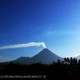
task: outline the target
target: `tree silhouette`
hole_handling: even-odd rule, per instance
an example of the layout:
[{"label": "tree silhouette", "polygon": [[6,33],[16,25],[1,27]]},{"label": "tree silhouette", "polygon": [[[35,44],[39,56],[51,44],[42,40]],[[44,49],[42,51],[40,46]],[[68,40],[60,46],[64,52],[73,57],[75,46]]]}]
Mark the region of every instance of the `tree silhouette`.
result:
[{"label": "tree silhouette", "polygon": [[0,64],[0,75],[35,75],[33,74],[38,75],[42,75],[40,74],[45,75],[47,76],[48,79],[48,77],[51,78],[52,77],[54,79],[58,79],[58,78],[62,80],[66,80],[64,79],[70,80],[68,79],[72,80],[72,78],[77,78],[75,79],[79,78],[80,79],[79,75],[80,77],[80,60],[78,60],[74,58],[70,57],[72,58],[64,58],[64,61],[60,61],[58,58],[57,62],[53,62],[52,64],[45,64],[37,63],[26,65],[16,64],[12,62],[6,64],[4,63],[5,64]]}]

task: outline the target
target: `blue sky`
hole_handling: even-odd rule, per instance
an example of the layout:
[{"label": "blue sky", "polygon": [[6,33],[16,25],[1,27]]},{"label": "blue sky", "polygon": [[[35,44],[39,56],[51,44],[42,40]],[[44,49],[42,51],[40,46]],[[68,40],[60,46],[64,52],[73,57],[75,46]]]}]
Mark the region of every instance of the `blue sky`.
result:
[{"label": "blue sky", "polygon": [[[0,47],[5,46],[28,43],[33,42],[45,42],[46,45],[48,49],[49,49],[58,55],[62,57],[66,57],[66,56],[70,57],[71,56],[75,56],[80,55],[80,0],[0,0]],[[17,58],[23,56],[33,56],[43,49],[40,45],[39,47],[34,46],[32,47],[18,48],[12,49],[8,49],[0,50],[0,57],[1,61],[8,60],[16,59]]]}]

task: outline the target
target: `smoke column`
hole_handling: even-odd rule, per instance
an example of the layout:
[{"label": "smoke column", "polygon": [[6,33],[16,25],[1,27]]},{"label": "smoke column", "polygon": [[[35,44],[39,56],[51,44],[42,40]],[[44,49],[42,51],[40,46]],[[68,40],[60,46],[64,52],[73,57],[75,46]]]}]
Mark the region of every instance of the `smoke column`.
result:
[{"label": "smoke column", "polygon": [[44,48],[46,48],[46,46],[44,42],[30,42],[30,43],[18,44],[6,46],[1,46],[0,49],[1,50],[7,49],[18,48],[28,47],[37,46],[37,47],[42,46]]}]

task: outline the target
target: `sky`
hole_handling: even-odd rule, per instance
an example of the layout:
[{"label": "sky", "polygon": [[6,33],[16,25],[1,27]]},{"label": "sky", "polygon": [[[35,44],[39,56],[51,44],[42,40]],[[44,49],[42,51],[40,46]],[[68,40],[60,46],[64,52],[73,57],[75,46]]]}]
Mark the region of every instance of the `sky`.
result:
[{"label": "sky", "polygon": [[2,61],[13,60],[22,56],[31,57],[35,55],[39,52],[44,48],[44,46],[46,47],[56,54],[62,57],[68,57],[80,55],[80,0],[0,0],[0,61]]}]

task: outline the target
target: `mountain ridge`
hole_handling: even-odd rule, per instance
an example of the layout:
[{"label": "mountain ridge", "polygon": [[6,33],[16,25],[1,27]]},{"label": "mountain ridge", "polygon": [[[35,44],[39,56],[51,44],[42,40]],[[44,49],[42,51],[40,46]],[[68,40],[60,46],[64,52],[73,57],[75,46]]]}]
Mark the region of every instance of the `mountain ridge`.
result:
[{"label": "mountain ridge", "polygon": [[37,54],[32,57],[21,57],[13,61],[14,63],[27,64],[39,63],[38,62],[40,63],[47,64],[53,63],[51,62],[55,61],[55,63],[58,59],[62,61],[64,59],[59,56],[55,54],[51,51],[48,49],[46,48],[44,49]]}]

